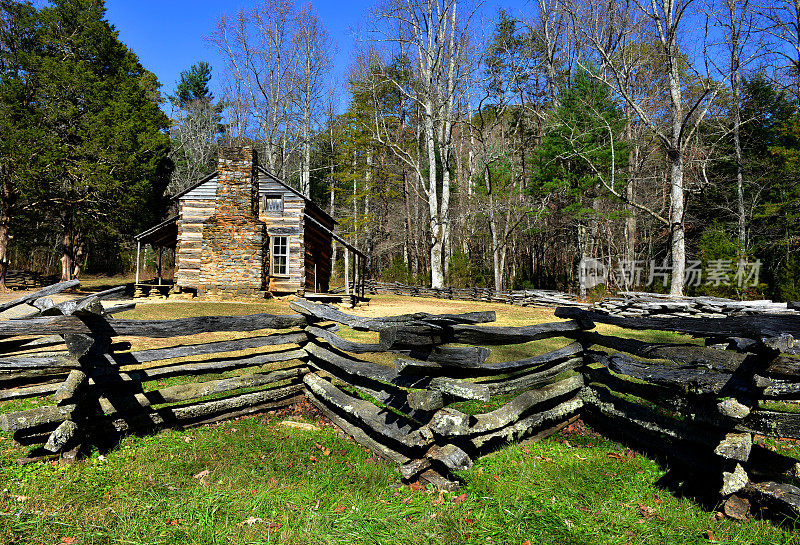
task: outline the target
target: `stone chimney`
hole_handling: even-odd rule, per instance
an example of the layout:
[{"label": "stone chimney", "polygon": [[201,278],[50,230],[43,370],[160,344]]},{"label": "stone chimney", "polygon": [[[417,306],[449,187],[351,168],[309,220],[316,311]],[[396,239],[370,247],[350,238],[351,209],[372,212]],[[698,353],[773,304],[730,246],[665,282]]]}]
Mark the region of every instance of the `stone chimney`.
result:
[{"label": "stone chimney", "polygon": [[250,147],[229,147],[220,149],[218,168],[215,213],[204,222],[203,230],[199,289],[205,293],[241,296],[258,295],[264,288],[264,241],[265,225],[258,220],[258,187],[257,152]]}]

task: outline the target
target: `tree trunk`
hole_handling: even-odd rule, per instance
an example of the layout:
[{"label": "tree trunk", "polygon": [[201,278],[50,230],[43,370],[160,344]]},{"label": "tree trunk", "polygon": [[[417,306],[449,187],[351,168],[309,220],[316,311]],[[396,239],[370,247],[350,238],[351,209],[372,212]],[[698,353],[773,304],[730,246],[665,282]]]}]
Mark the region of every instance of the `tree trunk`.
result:
[{"label": "tree trunk", "polygon": [[484,169],[484,177],[487,189],[489,220],[489,224],[492,246],[492,256],[494,279],[494,287],[496,291],[501,291],[501,272],[497,231],[496,221],[494,211],[494,202],[492,189],[491,176],[489,166],[485,164]]},{"label": "tree trunk", "polygon": [[10,222],[11,218],[10,209],[10,193],[7,188],[7,184],[4,184],[3,196],[0,200],[0,292],[6,292],[7,288],[5,283],[7,270],[9,265],[8,248],[11,239],[10,228]]},{"label": "tree trunk", "polygon": [[670,206],[672,272],[670,290],[670,296],[683,296],[684,287],[685,261],[686,261],[685,248],[684,201],[683,166],[683,157],[681,152],[673,150],[669,152],[671,181]]}]

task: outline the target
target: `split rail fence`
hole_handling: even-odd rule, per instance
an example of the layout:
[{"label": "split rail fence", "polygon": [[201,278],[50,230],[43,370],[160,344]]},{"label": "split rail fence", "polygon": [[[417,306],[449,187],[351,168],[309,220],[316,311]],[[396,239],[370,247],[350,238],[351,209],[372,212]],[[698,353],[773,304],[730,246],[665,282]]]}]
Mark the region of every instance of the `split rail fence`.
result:
[{"label": "split rail fence", "polygon": [[497,291],[491,288],[472,287],[462,288],[445,287],[439,288],[403,284],[398,282],[382,282],[372,279],[365,279],[364,284],[366,292],[371,294],[388,293],[396,295],[420,297],[431,297],[444,299],[502,303],[520,306],[542,306],[546,307],[567,306],[589,307],[588,303],[581,302],[576,295],[559,291],[538,289],[503,291]]},{"label": "split rail fence", "polygon": [[[99,301],[114,290],[59,305],[44,302],[40,293],[27,299],[38,315],[0,322],[0,350],[7,354],[0,366],[0,400],[52,394],[53,404],[0,415],[0,426],[21,442],[39,446],[30,457],[74,457],[91,445],[112,445],[122,434],[147,432],[166,427],[183,427],[288,406],[306,398],[357,442],[399,465],[404,480],[423,480],[442,488],[456,488],[459,471],[469,468],[475,459],[512,441],[535,440],[556,431],[581,415],[609,433],[682,469],[719,498],[747,497],[790,517],[800,516],[799,460],[770,450],[762,437],[800,438],[800,360],[795,340],[800,338],[800,316],[735,317],[711,319],[623,318],[568,307],[555,310],[564,321],[517,327],[490,326],[495,312],[476,312],[456,315],[419,313],[386,318],[363,318],[302,299],[292,302],[293,315],[222,316],[160,320],[114,319],[112,315],[130,304],[105,310]],[[494,361],[490,347],[512,345],[526,357],[509,361]],[[658,330],[677,342],[654,343],[636,340],[635,330]],[[129,343],[144,338],[178,345],[131,351]],[[545,354],[531,342],[550,338]],[[341,325],[358,332],[345,338],[338,334]],[[595,322],[623,328],[598,332]]]}]

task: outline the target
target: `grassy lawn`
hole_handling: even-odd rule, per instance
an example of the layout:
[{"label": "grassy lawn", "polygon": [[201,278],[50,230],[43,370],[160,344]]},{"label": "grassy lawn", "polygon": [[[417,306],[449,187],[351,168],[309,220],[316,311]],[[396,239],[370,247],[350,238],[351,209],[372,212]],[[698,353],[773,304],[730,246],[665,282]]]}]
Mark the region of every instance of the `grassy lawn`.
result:
[{"label": "grassy lawn", "polygon": [[[739,522],[721,519],[687,498],[674,495],[658,485],[666,470],[650,460],[577,424],[535,445],[511,445],[478,461],[472,469],[459,473],[464,485],[458,492],[441,494],[429,488],[401,485],[398,469],[361,448],[322,419],[307,406],[297,414],[268,414],[187,430],[170,430],[148,437],[128,437],[116,448],[73,465],[41,464],[18,466],[13,461],[29,452],[26,447],[15,445],[8,434],[0,434],[0,543],[176,543],[396,543],[409,544],[640,543],[800,543],[800,534],[756,519]],[[496,309],[500,325],[520,325],[553,320],[552,311],[487,304],[379,296],[367,307],[352,312],[361,315],[397,314],[425,310],[436,313]],[[121,317],[158,318],[211,314],[290,313],[286,300],[260,304],[186,302],[145,304]],[[497,361],[526,356],[564,343],[556,340],[553,346],[499,347],[491,357]],[[313,424],[315,429],[300,429],[282,424],[291,418]],[[140,348],[163,345],[162,340],[140,341]],[[655,335],[638,331],[635,337],[653,340]],[[346,336],[372,338],[358,333],[343,331]],[[12,404],[0,404],[0,411],[11,410]],[[47,403],[47,397],[26,402]]]}]

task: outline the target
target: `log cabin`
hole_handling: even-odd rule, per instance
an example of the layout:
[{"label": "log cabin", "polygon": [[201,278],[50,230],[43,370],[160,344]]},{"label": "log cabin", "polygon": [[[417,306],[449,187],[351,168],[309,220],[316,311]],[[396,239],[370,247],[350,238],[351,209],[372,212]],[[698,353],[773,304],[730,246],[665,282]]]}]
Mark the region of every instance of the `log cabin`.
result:
[{"label": "log cabin", "polygon": [[[353,252],[354,281],[359,275],[364,256],[334,231],[336,221],[312,201],[259,165],[256,151],[251,147],[228,147],[220,150],[217,170],[174,196],[177,206],[176,215],[137,235],[137,287],[169,286],[173,293],[189,292],[199,296],[263,297],[268,294],[307,293],[323,293],[329,290],[332,261],[332,245],[337,242],[344,246],[346,258]],[[156,281],[139,283],[141,244],[151,244],[158,257]],[[172,283],[162,282],[161,257],[164,249],[174,249],[175,265]],[[349,277],[349,264],[344,271]]]}]

